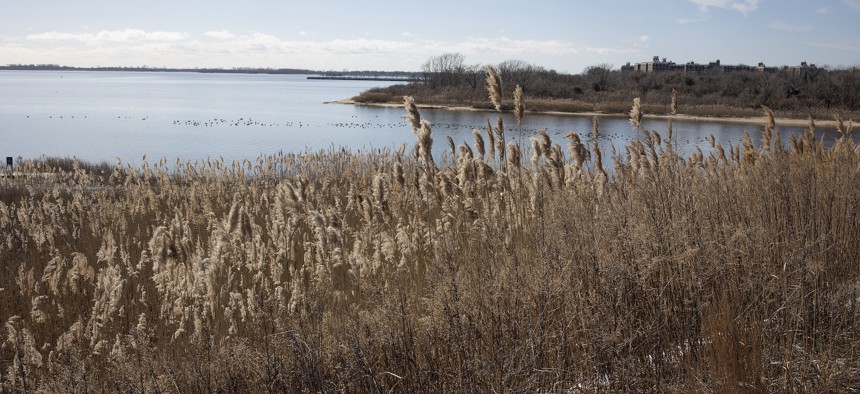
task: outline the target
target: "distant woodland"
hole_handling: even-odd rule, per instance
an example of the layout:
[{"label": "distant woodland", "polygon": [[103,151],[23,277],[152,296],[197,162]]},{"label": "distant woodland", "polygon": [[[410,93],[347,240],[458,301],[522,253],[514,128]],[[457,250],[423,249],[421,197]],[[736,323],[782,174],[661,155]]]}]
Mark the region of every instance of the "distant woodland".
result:
[{"label": "distant woodland", "polygon": [[351,71],[322,71],[305,69],[285,68],[251,68],[247,67],[231,68],[171,68],[142,66],[138,67],[76,67],[48,64],[11,64],[4,66],[0,66],[0,70],[23,70],[60,71],[116,71],[139,72],[186,72],[209,73],[230,73],[253,74],[294,74],[327,76],[331,77],[346,76],[366,76],[411,79],[417,78],[419,73],[399,71],[375,71],[371,70]]},{"label": "distant woodland", "polygon": [[[791,71],[760,72],[754,71],[732,72],[685,73],[680,71],[647,73],[615,69],[612,65],[602,64],[589,67],[579,74],[565,74],[520,60],[511,60],[495,65],[501,74],[505,98],[511,98],[516,85],[521,85],[528,99],[528,110],[547,111],[623,113],[629,110],[632,98],[640,97],[648,113],[668,113],[673,89],[678,93],[680,112],[691,115],[758,116],[762,105],[768,106],[783,116],[829,118],[834,113],[857,114],[860,109],[860,69],[845,69],[813,68]],[[431,57],[422,67],[421,81],[415,83],[371,90],[355,98],[359,102],[401,102],[403,95],[412,95],[419,104],[462,105],[478,108],[491,108],[484,86],[485,65],[466,65],[463,55],[454,53]]]}]

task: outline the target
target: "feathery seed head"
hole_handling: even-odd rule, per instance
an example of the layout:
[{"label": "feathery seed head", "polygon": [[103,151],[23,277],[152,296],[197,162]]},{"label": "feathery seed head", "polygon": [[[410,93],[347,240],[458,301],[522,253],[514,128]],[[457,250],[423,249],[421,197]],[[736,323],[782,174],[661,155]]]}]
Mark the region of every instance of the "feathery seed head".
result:
[{"label": "feathery seed head", "polygon": [[640,97],[634,98],[632,107],[629,114],[630,118],[630,122],[634,127],[639,128],[641,125],[642,114],[641,110]]},{"label": "feathery seed head", "polygon": [[495,138],[492,126],[488,116],[487,119],[487,129],[486,129],[488,137],[489,147],[489,158],[491,161],[495,159]]},{"label": "feathery seed head", "polygon": [[485,147],[484,140],[479,130],[473,128],[473,137],[475,149],[480,159],[483,160],[486,153]]},{"label": "feathery seed head", "polygon": [[517,120],[517,125],[520,125],[524,114],[524,110],[523,91],[520,85],[517,85],[514,94],[515,116],[516,122]]},{"label": "feathery seed head", "polygon": [[487,65],[487,75],[486,79],[489,93],[489,97],[493,104],[497,112],[501,112],[502,106],[502,91],[501,78],[498,72],[492,65]]},{"label": "feathery seed head", "polygon": [[545,130],[538,130],[537,132],[540,137],[539,146],[541,150],[542,155],[549,156],[550,151],[551,147],[551,140],[548,134]]},{"label": "feathery seed head", "polygon": [[417,132],[421,127],[421,118],[416,104],[412,96],[404,96],[404,106],[407,112],[407,118],[413,130],[413,132]]},{"label": "feathery seed head", "polygon": [[521,161],[521,155],[519,145],[515,144],[514,142],[510,142],[507,146],[507,162],[509,166],[515,168],[519,168]]}]

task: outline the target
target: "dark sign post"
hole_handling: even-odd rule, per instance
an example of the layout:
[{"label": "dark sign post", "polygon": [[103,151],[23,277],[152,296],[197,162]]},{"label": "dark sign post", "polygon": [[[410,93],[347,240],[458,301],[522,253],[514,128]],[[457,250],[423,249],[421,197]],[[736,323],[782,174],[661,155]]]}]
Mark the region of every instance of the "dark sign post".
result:
[{"label": "dark sign post", "polygon": [[13,157],[6,157],[6,166],[10,168],[13,166]]}]

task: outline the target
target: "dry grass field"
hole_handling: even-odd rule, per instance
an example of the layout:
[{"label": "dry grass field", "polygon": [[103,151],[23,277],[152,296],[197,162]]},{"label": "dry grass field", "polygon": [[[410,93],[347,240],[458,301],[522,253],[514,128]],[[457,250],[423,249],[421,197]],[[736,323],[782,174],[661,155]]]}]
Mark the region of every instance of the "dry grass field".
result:
[{"label": "dry grass field", "polygon": [[[0,392],[597,392],[848,392],[860,390],[860,151],[849,136],[825,142],[814,129],[781,142],[771,122],[739,146],[713,146],[685,158],[675,153],[672,133],[641,130],[642,138],[615,152],[601,152],[593,142],[600,124],[555,142],[541,133],[527,147],[505,142],[502,125],[516,119],[502,112],[474,135],[474,144],[453,146],[453,159],[431,157],[432,129],[407,97],[406,108],[418,142],[412,150],[360,152],[336,151],[265,156],[246,162],[153,163],[59,170],[37,161],[18,168],[19,177],[0,181]],[[501,109],[500,81],[489,71],[491,99]],[[22,173],[51,175],[22,179]]]}]

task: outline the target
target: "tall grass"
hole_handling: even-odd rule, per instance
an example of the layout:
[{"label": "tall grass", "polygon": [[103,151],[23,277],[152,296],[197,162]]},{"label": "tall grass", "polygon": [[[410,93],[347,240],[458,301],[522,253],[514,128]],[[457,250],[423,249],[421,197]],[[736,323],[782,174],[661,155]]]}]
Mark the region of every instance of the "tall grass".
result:
[{"label": "tall grass", "polygon": [[[572,132],[566,150],[543,133],[532,148],[506,143],[501,111],[495,128],[488,119],[489,150],[485,152],[482,132],[474,131],[475,148],[460,144],[456,159],[437,163],[431,155],[432,129],[408,97],[405,102],[418,144],[410,151],[283,153],[240,162],[143,163],[138,167],[116,165],[108,175],[76,167],[0,200],[0,392],[349,391],[384,392],[467,391],[852,391],[860,386],[859,298],[860,292],[860,150],[849,137],[825,146],[813,126],[786,145],[772,138],[756,147],[749,135],[741,146],[714,146],[710,154],[677,155],[673,140],[652,132],[610,155],[615,164],[604,166],[601,152]],[[22,179],[0,179],[4,194]],[[520,158],[534,152],[528,165]]]}]

